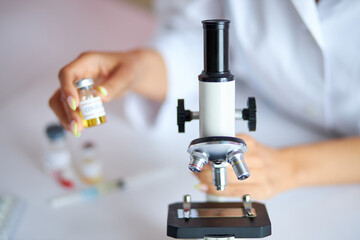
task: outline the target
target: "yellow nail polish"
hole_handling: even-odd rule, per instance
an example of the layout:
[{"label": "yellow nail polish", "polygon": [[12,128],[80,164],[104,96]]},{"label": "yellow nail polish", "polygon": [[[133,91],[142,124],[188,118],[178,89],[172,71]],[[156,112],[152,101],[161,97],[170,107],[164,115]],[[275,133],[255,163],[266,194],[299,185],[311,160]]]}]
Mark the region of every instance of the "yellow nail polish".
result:
[{"label": "yellow nail polish", "polygon": [[75,111],[76,109],[76,105],[75,100],[76,99],[72,98],[72,110]]},{"label": "yellow nail polish", "polygon": [[76,110],[76,103],[74,97],[70,96],[67,97],[67,102],[70,108],[74,111]]},{"label": "yellow nail polish", "polygon": [[106,97],[108,94],[107,90],[103,87],[102,86],[98,86],[99,91]]},{"label": "yellow nail polish", "polygon": [[194,188],[200,191],[207,192],[208,190],[208,189],[207,185],[200,183],[196,185],[195,184]]},{"label": "yellow nail polish", "polygon": [[81,136],[81,132],[79,132],[74,136],[78,138]]},{"label": "yellow nail polish", "polygon": [[78,125],[77,122],[75,122],[73,132],[73,133],[76,137],[78,134],[78,128],[77,130]]}]

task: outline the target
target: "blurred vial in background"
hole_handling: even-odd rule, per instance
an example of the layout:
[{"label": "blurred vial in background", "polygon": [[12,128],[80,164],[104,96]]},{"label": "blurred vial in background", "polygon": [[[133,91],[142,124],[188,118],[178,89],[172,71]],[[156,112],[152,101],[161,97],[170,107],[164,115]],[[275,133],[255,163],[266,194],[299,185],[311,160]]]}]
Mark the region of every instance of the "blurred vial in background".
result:
[{"label": "blurred vial in background", "polygon": [[94,143],[90,142],[86,142],[83,146],[82,153],[82,158],[79,163],[79,169],[81,176],[81,178],[85,183],[90,184],[94,184],[98,183],[102,181],[102,167],[100,159],[97,156],[96,147]]},{"label": "blurred vial in background", "polygon": [[92,86],[94,82],[92,78],[84,78],[86,79],[81,79],[75,82],[75,86],[77,87],[80,100],[79,106],[80,110],[80,115],[82,119],[83,125],[85,128],[100,125],[107,122],[106,116],[102,101],[100,96],[98,96],[96,91],[94,90]]},{"label": "blurred vial in background", "polygon": [[47,126],[46,130],[47,140],[47,144],[45,152],[44,161],[44,167],[45,171],[57,180],[61,186],[68,188],[72,188],[74,184],[74,173],[72,168],[70,151],[68,149],[66,145],[65,138],[65,132],[62,126],[58,124],[52,124]]}]

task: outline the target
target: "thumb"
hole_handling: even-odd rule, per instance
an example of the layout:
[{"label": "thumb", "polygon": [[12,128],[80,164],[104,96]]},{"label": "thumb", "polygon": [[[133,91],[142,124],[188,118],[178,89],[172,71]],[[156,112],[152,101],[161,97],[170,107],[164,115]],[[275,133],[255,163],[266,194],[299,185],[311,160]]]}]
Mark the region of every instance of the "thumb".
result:
[{"label": "thumb", "polygon": [[100,84],[96,88],[99,94],[104,102],[108,102],[118,97],[119,97],[123,96],[126,91],[132,86],[135,78],[135,73],[134,68],[133,66],[129,64],[123,63],[111,73],[111,75]]}]

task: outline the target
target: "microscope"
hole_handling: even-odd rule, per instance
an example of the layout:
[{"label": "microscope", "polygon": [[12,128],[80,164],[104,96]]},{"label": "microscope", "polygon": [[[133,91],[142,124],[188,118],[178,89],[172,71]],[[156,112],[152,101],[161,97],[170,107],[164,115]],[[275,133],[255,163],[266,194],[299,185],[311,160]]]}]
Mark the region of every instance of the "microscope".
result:
[{"label": "microscope", "polygon": [[[213,183],[217,191],[224,191],[227,183],[227,167],[230,163],[239,181],[244,180],[251,175],[245,161],[245,155],[247,148],[245,141],[235,136],[235,120],[243,120],[248,121],[248,128],[251,132],[256,130],[256,102],[254,97],[248,98],[246,109],[235,109],[235,78],[229,68],[229,27],[230,21],[219,19],[202,21],[204,37],[204,69],[199,76],[199,112],[186,110],[183,98],[178,100],[177,113],[177,119],[178,131],[181,133],[185,132],[185,123],[193,120],[198,119],[200,124],[200,137],[191,141],[187,150],[190,156],[189,169],[196,173],[200,173],[205,165],[210,163],[213,173]],[[261,238],[271,235],[271,223],[264,204],[252,202],[249,194],[243,196],[243,202],[198,202],[192,203],[190,195],[185,195],[183,202],[169,204],[167,231],[167,235],[174,238],[187,239],[219,239],[248,238]]]}]

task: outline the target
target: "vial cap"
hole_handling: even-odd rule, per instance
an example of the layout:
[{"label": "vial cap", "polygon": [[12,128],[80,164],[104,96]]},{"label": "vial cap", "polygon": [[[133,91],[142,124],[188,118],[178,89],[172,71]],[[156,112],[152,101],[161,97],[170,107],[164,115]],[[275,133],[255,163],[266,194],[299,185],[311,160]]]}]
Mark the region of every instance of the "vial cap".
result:
[{"label": "vial cap", "polygon": [[65,136],[65,132],[63,127],[61,125],[57,124],[50,124],[52,125],[48,125],[46,129],[46,133],[49,139],[52,140],[56,140],[64,137]]},{"label": "vial cap", "polygon": [[97,155],[96,152],[96,145],[92,142],[88,141],[87,143],[86,141],[82,148],[82,151],[84,158],[91,158],[96,156]]},{"label": "vial cap", "polygon": [[83,144],[83,149],[91,149],[95,148],[95,143],[91,142],[92,141],[88,141]]},{"label": "vial cap", "polygon": [[77,81],[74,83],[77,88],[81,88],[93,85],[94,83],[93,79],[91,78],[83,78],[85,79],[81,79]]}]

